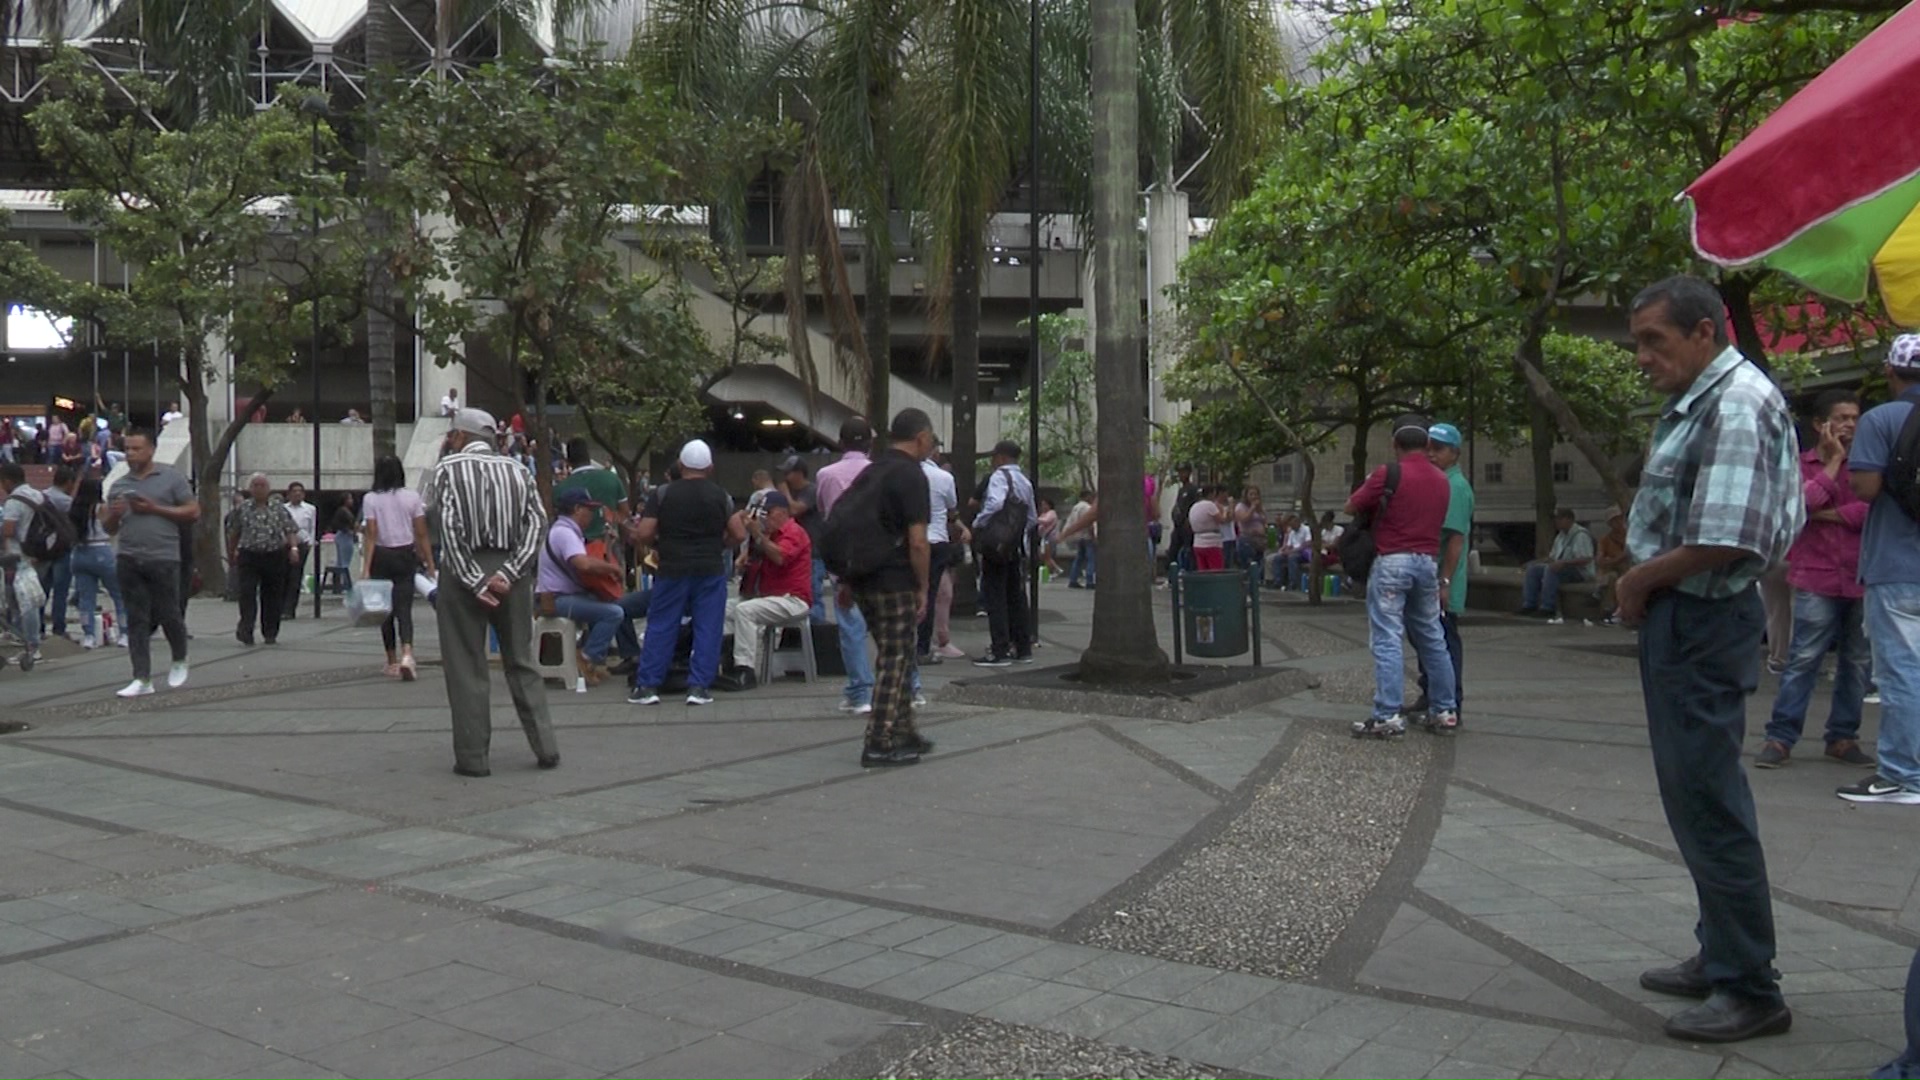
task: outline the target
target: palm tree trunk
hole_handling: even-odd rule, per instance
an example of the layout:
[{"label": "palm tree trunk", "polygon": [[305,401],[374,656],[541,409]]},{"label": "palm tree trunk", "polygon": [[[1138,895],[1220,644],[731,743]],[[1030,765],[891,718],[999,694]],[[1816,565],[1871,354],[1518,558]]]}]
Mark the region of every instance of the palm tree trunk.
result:
[{"label": "palm tree trunk", "polygon": [[[952,424],[950,456],[958,492],[971,494],[975,486],[977,440],[977,408],[979,389],[979,341],[981,293],[978,232],[958,245],[951,285]],[[869,417],[877,427],[884,427],[889,418]]]},{"label": "palm tree trunk", "polygon": [[1082,680],[1092,683],[1139,683],[1165,680],[1169,661],[1158,645],[1152,607],[1152,573],[1147,561],[1143,481],[1147,441],[1145,386],[1141,369],[1141,249],[1135,223],[1139,143],[1137,96],[1138,47],[1135,6],[1125,3],[1097,3],[1092,10],[1093,175],[1096,436],[1102,518],[1091,638],[1079,664]]},{"label": "palm tree trunk", "polygon": [[882,211],[879,226],[868,225],[864,257],[864,336],[870,364],[867,416],[877,426],[890,421],[890,317],[893,259],[891,234]]},{"label": "palm tree trunk", "polygon": [[[367,320],[368,380],[374,457],[396,454],[396,376],[394,356],[396,333],[392,315],[395,301],[393,277],[386,253],[394,230],[390,213],[375,201],[369,201],[366,224],[369,244],[367,271]],[[365,179],[369,189],[378,191],[387,181],[389,170],[379,147],[378,128],[384,92],[382,84],[391,61],[392,14],[386,0],[372,0],[368,6],[364,32],[367,70],[365,109],[366,129]]]}]

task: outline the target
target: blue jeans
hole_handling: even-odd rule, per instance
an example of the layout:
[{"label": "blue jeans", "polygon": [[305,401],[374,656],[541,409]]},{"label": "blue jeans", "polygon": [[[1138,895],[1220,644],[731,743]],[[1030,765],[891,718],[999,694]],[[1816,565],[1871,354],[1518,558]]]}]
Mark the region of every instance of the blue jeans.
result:
[{"label": "blue jeans", "polygon": [[1920,1076],[1920,952],[1916,952],[1910,967],[1905,993],[1905,1030],[1907,1046],[1901,1054],[1872,1074],[1873,1080],[1906,1080]]},{"label": "blue jeans", "polygon": [[848,677],[843,692],[844,701],[858,705],[871,703],[874,685],[873,665],[867,649],[868,635],[865,617],[857,605],[841,607],[835,599],[835,612],[842,659]]},{"label": "blue jeans", "polygon": [[813,599],[810,609],[810,622],[815,625],[828,625],[827,615],[828,593],[826,589],[827,572],[823,560],[817,557],[812,560],[812,593]]},{"label": "blue jeans", "polygon": [[1081,538],[1069,572],[1069,584],[1080,584],[1084,572],[1086,587],[1094,586],[1097,567],[1096,556],[1096,542],[1088,538]]},{"label": "blue jeans", "polygon": [[1562,586],[1585,580],[1585,570],[1577,567],[1554,571],[1544,561],[1527,564],[1523,593],[1522,608],[1533,610],[1558,611],[1558,595]]},{"label": "blue jeans", "polygon": [[656,577],[648,595],[647,634],[633,682],[636,687],[659,688],[668,675],[678,643],[681,617],[691,615],[693,632],[688,679],[689,690],[710,688],[717,674],[721,642],[724,635],[727,586],[726,575],[716,574],[699,577]]},{"label": "blue jeans", "polygon": [[70,591],[73,579],[72,550],[49,565],[48,595],[51,606],[52,633],[58,637],[66,634]]},{"label": "blue jeans", "polygon": [[1866,586],[1866,621],[1873,652],[1873,675],[1883,697],[1878,743],[1879,775],[1910,790],[1920,790],[1920,584],[1901,583]]},{"label": "blue jeans", "polygon": [[1430,705],[1435,712],[1451,712],[1457,708],[1456,687],[1441,624],[1436,560],[1431,555],[1396,553],[1377,557],[1369,576],[1367,596],[1371,649],[1374,659],[1376,686],[1372,716],[1381,721],[1400,714],[1404,702],[1405,676],[1402,636],[1412,637],[1420,661],[1430,675]]},{"label": "blue jeans", "polygon": [[582,656],[591,664],[604,664],[609,650],[618,638],[622,657],[634,656],[639,653],[637,634],[633,631],[631,619],[647,615],[649,608],[649,592],[633,592],[625,595],[619,603],[608,602],[587,594],[560,594],[554,598],[555,609],[560,616],[586,626],[586,636],[580,648]]},{"label": "blue jeans", "polygon": [[1775,1004],[1782,1001],[1774,968],[1775,934],[1766,866],[1751,791],[1740,763],[1746,723],[1746,700],[1758,683],[1764,615],[1757,590],[1751,588],[1729,599],[1705,599],[1672,590],[1652,597],[1639,642],[1641,673],[1652,756],[1665,815],[1696,888],[1699,910],[1696,934],[1708,981],[1741,996]]},{"label": "blue jeans", "polygon": [[[1441,626],[1454,677],[1456,709],[1464,709],[1463,652],[1463,646],[1458,627],[1458,614],[1446,610],[1443,605],[1440,615]],[[1419,685],[1422,702],[1430,702],[1430,679],[1426,668],[1423,662],[1419,669]]]},{"label": "blue jeans", "polygon": [[1766,739],[1791,747],[1799,740],[1823,659],[1830,648],[1837,649],[1838,659],[1835,684],[1825,734],[1826,744],[1857,738],[1861,724],[1864,696],[1870,675],[1871,651],[1864,630],[1864,601],[1794,590],[1791,652],[1766,730]]},{"label": "blue jeans", "polygon": [[350,535],[336,534],[335,546],[336,558],[336,567],[341,571],[348,587],[351,588],[351,569],[354,564],[354,557],[357,545],[356,540]]},{"label": "blue jeans", "polygon": [[121,593],[113,548],[108,544],[89,544],[76,547],[72,553],[73,588],[83,636],[95,636],[95,617],[98,588],[105,587],[111,600],[122,633],[126,626],[126,607]]}]

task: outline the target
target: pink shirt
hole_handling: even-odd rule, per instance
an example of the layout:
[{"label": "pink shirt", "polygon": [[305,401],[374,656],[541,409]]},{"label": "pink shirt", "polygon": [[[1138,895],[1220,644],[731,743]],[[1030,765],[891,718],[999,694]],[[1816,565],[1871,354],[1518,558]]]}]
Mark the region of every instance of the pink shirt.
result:
[{"label": "pink shirt", "polygon": [[376,526],[378,533],[377,546],[385,548],[401,548],[414,546],[413,521],[426,515],[421,497],[411,489],[401,488],[388,492],[371,492],[363,499],[363,519]]},{"label": "pink shirt", "polygon": [[834,502],[870,464],[869,455],[860,451],[846,451],[836,463],[821,468],[815,477],[816,501],[822,517],[829,516]]},{"label": "pink shirt", "polygon": [[[1815,450],[1809,450],[1800,455],[1805,503],[1809,520],[1787,554],[1789,584],[1794,588],[1825,596],[1858,599],[1865,594],[1857,579],[1862,532],[1871,505],[1856,497],[1847,478],[1847,463],[1842,461],[1838,479],[1828,476]],[[1814,513],[1823,510],[1834,510],[1842,520],[1837,522],[1811,520]]]}]

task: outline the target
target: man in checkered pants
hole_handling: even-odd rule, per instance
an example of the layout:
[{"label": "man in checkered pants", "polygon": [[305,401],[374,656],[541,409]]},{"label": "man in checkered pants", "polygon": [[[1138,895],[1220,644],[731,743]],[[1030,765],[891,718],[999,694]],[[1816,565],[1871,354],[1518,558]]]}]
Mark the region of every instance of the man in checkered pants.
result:
[{"label": "man in checkered pants", "polygon": [[930,489],[920,465],[933,451],[935,439],[930,418],[924,411],[908,407],[895,416],[889,430],[890,448],[875,457],[856,483],[879,486],[874,504],[878,531],[895,542],[891,556],[870,575],[840,584],[842,608],[856,602],[877,649],[873,698],[861,763],[867,767],[912,765],[933,748],[932,743],[915,730],[912,712],[912,688],[917,628],[929,595],[930,548],[927,535],[930,518]]}]

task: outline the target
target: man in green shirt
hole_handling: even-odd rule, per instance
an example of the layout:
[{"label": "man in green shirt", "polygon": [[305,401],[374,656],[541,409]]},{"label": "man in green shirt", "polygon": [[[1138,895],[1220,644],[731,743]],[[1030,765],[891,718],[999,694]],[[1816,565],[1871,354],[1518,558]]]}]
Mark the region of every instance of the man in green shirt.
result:
[{"label": "man in green shirt", "polygon": [[570,473],[554,487],[555,500],[562,492],[574,489],[584,489],[600,507],[594,510],[593,520],[583,529],[584,540],[591,546],[595,541],[611,542],[609,525],[616,527],[626,518],[629,502],[625,486],[614,471],[593,462],[590,456],[590,447],[587,438],[575,436],[566,443],[566,459]]},{"label": "man in green shirt", "polygon": [[[1463,653],[1458,621],[1466,606],[1468,586],[1467,563],[1467,543],[1471,533],[1475,501],[1473,489],[1459,466],[1463,439],[1459,430],[1449,423],[1436,423],[1429,428],[1428,458],[1449,478],[1450,494],[1447,511],[1442,527],[1438,576],[1442,599],[1440,615],[1443,633],[1455,677],[1456,699],[1463,701]],[[1427,677],[1423,668],[1420,677],[1421,699],[1411,712],[1427,712]],[[1458,726],[1458,709],[1453,722],[1444,730],[1452,730]]]}]

